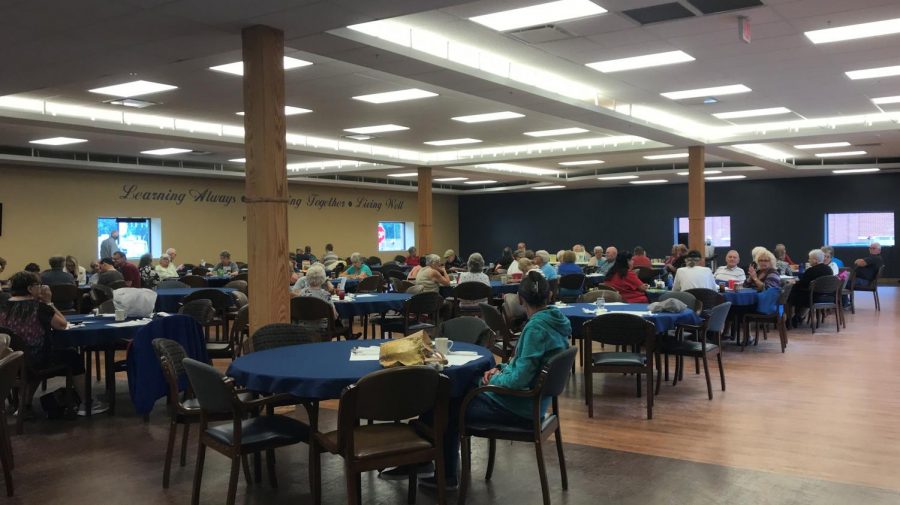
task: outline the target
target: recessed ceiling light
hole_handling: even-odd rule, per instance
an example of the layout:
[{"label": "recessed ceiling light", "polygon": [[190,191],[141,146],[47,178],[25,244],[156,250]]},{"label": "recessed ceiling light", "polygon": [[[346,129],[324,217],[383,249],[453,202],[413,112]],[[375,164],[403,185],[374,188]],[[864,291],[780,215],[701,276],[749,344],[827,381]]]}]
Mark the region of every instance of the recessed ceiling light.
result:
[{"label": "recessed ceiling light", "polygon": [[533,187],[531,188],[537,190],[556,189],[561,189],[567,187],[563,185],[548,185],[546,186],[539,186]]},{"label": "recessed ceiling light", "polygon": [[848,142],[833,142],[829,143],[810,144],[796,145],[792,146],[797,149],[804,150],[826,148],[842,147],[846,147],[852,145]]},{"label": "recessed ceiling light", "polygon": [[706,181],[712,181],[733,180],[737,180],[746,178],[746,175],[727,175],[723,176],[704,177]]},{"label": "recessed ceiling light", "polygon": [[561,162],[557,164],[564,166],[575,166],[592,165],[601,164],[605,163],[605,161],[593,159],[594,160],[584,160],[565,162]]},{"label": "recessed ceiling light", "polygon": [[718,100],[716,98],[712,97],[708,97],[703,100],[704,105],[705,104],[713,104],[718,103]]},{"label": "recessed ceiling light", "polygon": [[774,115],[779,115],[793,112],[789,109],[784,107],[774,107],[770,108],[756,109],[717,113],[712,113],[713,116],[720,119],[730,119],[756,117]]},{"label": "recessed ceiling light", "polygon": [[460,138],[456,139],[437,140],[429,141],[424,142],[424,144],[436,146],[446,146],[468,144],[479,143],[483,142],[481,140],[472,138]]},{"label": "recessed ceiling light", "polygon": [[[243,74],[243,62],[241,61],[210,67],[208,68],[211,70],[242,76]],[[285,56],[283,59],[283,66],[284,70],[288,70],[305,66],[312,65],[312,62],[307,61]]]},{"label": "recessed ceiling light", "polygon": [[630,184],[654,184],[667,183],[668,181],[664,179],[652,179],[650,180],[629,181]]},{"label": "recessed ceiling light", "polygon": [[174,148],[163,148],[153,150],[141,151],[141,154],[156,155],[162,156],[169,155],[184,153],[192,151],[190,149]]},{"label": "recessed ceiling light", "polygon": [[122,106],[132,108],[144,108],[156,105],[158,105],[157,103],[138,99],[130,98],[123,98],[121,99],[114,99],[105,101],[103,102],[112,105]]},{"label": "recessed ceiling light", "polygon": [[475,165],[476,167],[513,173],[520,173],[534,175],[558,175],[560,171],[510,163],[489,163]]},{"label": "recessed ceiling light", "polygon": [[246,159],[244,158],[237,158],[233,159],[229,159],[228,161],[230,162],[237,163],[246,163]]},{"label": "recessed ceiling light", "polygon": [[361,141],[370,140],[376,138],[375,136],[369,135],[360,134],[357,134],[353,135],[345,135],[341,137],[359,141]]},{"label": "recessed ceiling light", "polygon": [[876,172],[880,171],[880,168],[863,168],[859,169],[847,169],[833,170],[832,173],[837,174],[846,174],[867,173]]},{"label": "recessed ceiling light", "polygon": [[827,43],[850,40],[880,36],[900,33],[900,18],[837,27],[804,32],[804,35],[816,44]]},{"label": "recessed ceiling light", "polygon": [[[284,111],[285,116],[289,116],[310,113],[314,111],[304,108],[289,106],[285,106]],[[242,111],[235,114],[243,117],[246,113]]]},{"label": "recessed ceiling light", "polygon": [[687,90],[667,92],[661,93],[662,96],[674,100],[703,97],[718,95],[728,95],[749,92],[753,90],[742,84],[736,84],[734,85],[728,85],[713,87]]},{"label": "recessed ceiling light", "polygon": [[827,153],[816,153],[815,156],[821,158],[836,157],[851,156],[862,155],[867,154],[866,151],[859,150],[857,151],[831,152]]},{"label": "recessed ceiling light", "polygon": [[882,67],[858,70],[845,72],[846,75],[852,80],[868,79],[873,78],[888,77],[900,75],[900,66],[889,66],[887,67]]},{"label": "recessed ceiling light", "polygon": [[[704,170],[703,174],[706,175],[713,175],[720,174],[723,172],[719,170]],[[688,176],[690,172],[684,171],[680,172],[677,172],[677,175],[682,176]]]},{"label": "recessed ceiling light", "polygon": [[608,11],[588,0],[560,0],[526,7],[508,10],[469,18],[470,20],[498,31],[504,31],[533,26],[549,24],[560,21],[596,15],[604,13]]},{"label": "recessed ceiling light", "polygon": [[475,181],[467,181],[463,183],[469,185],[492,184],[497,183],[497,181],[493,180],[477,180]]},{"label": "recessed ceiling light", "polygon": [[35,144],[56,146],[73,144],[87,142],[87,139],[82,139],[66,137],[54,137],[50,138],[40,139],[29,141],[29,143]]},{"label": "recessed ceiling light", "polygon": [[380,104],[401,101],[418,99],[438,96],[439,94],[415,88],[407,89],[388,92],[356,96],[352,97],[354,100],[358,100],[376,104]]},{"label": "recessed ceiling light", "polygon": [[636,175],[620,175],[618,176],[609,176],[599,177],[596,179],[606,181],[619,180],[623,180],[636,179],[639,177]]},{"label": "recessed ceiling light", "polygon": [[589,130],[581,128],[575,127],[568,128],[558,129],[538,131],[524,132],[524,135],[535,137],[542,137],[562,135],[568,135],[588,132]]},{"label": "recessed ceiling light", "polygon": [[408,130],[408,127],[391,124],[386,124],[384,125],[378,125],[361,127],[349,128],[343,130],[345,131],[360,134],[368,134],[388,132],[397,131]]},{"label": "recessed ceiling light", "polygon": [[416,177],[418,176],[418,172],[405,172],[403,173],[398,173],[388,174],[388,177],[404,178],[409,177]]},{"label": "recessed ceiling light", "polygon": [[143,95],[177,89],[177,86],[170,85],[141,80],[88,90],[92,93],[114,96],[125,98]]},{"label": "recessed ceiling light", "polygon": [[438,178],[433,180],[436,182],[454,182],[465,181],[469,179],[466,177],[449,177],[447,178]]},{"label": "recessed ceiling light", "polygon": [[489,113],[464,116],[452,117],[453,120],[468,123],[474,123],[491,121],[509,119],[524,117],[524,115],[522,114],[509,111],[505,111],[501,112]]},{"label": "recessed ceiling light", "polygon": [[604,73],[610,73],[628,70],[660,66],[693,61],[696,59],[683,51],[678,50],[625,58],[609,60],[585,64],[589,67]]},{"label": "recessed ceiling light", "polygon": [[643,156],[644,159],[651,160],[676,159],[689,157],[689,153],[673,153],[671,154],[667,154],[651,155]]},{"label": "recessed ceiling light", "polygon": [[878,105],[889,104],[900,103],[900,96],[890,96],[886,97],[881,97],[872,99],[873,104]]}]

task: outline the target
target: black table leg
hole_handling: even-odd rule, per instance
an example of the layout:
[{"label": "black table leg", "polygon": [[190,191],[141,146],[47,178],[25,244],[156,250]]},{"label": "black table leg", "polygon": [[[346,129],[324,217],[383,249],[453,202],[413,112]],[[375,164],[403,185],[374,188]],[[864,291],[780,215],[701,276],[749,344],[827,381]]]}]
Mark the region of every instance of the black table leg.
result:
[{"label": "black table leg", "polygon": [[87,417],[91,417],[92,399],[92,393],[91,370],[92,368],[91,351],[86,349],[82,349],[82,353],[85,363],[84,386],[84,394],[85,398],[82,398],[82,402]]},{"label": "black table leg", "polygon": [[104,348],[106,382],[106,392],[109,409],[108,413],[110,417],[115,415],[116,396],[115,379],[115,346]]}]

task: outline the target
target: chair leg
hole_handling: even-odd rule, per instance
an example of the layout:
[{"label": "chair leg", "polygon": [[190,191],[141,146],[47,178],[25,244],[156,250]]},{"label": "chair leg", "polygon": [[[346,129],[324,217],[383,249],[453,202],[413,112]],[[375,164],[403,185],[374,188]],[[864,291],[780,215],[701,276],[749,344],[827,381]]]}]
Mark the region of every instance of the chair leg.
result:
[{"label": "chair leg", "polygon": [[[438,505],[446,505],[446,488],[447,484],[446,479],[446,470],[444,460],[443,449],[437,453],[435,460],[435,476],[437,487],[437,497]],[[411,505],[415,503],[416,495],[416,487],[413,487],[410,491]],[[414,469],[410,474],[414,479],[416,475]]]},{"label": "chair leg", "polygon": [[585,400],[588,406],[588,410],[589,418],[593,418],[593,386],[591,368],[589,365],[585,365],[584,370],[584,384]]},{"label": "chair leg", "polygon": [[169,479],[176,435],[177,425],[174,415],[170,421],[170,425],[166,451],[164,464],[163,481],[163,488],[166,489],[169,487]]},{"label": "chair leg", "polygon": [[660,356],[657,356],[656,367],[657,367],[656,388],[655,393],[657,396],[660,392],[662,376],[663,376],[661,369],[662,363],[661,365]]},{"label": "chair leg", "polygon": [[320,468],[321,462],[317,444],[315,441],[314,436],[311,436],[309,447],[309,473],[310,487],[312,498],[312,505],[321,505],[321,483]]},{"label": "chair leg", "polygon": [[2,437],[2,448],[0,448],[0,462],[2,462],[3,471],[7,494],[8,498],[14,496],[14,486],[12,472],[14,466],[14,462],[11,442],[7,424],[4,416],[3,421],[4,425],[0,428],[0,437]]},{"label": "chair leg", "polygon": [[702,359],[704,372],[708,391],[708,396],[711,401],[713,397],[709,370],[707,356],[704,352]]},{"label": "chair leg", "polygon": [[698,375],[699,375],[700,371],[699,372],[700,366],[699,358],[695,357],[695,374]]},{"label": "chair leg", "polygon": [[359,495],[356,474],[352,473],[349,464],[345,464],[345,475],[347,491],[347,505],[360,505],[358,497]]},{"label": "chair leg", "polygon": [[95,362],[96,380],[99,383],[101,380],[101,367],[100,352],[98,351],[94,351]]},{"label": "chair leg", "polygon": [[717,358],[720,375],[721,383],[721,387],[724,392],[726,390],[725,377],[723,362],[721,352],[717,353]]},{"label": "chair leg", "polygon": [[[653,368],[651,364],[647,373],[648,374],[647,381],[647,420],[652,419],[652,412],[654,400],[653,389],[652,391],[653,383]],[[638,376],[642,375],[639,372]]]},{"label": "chair leg", "polygon": [[555,434],[556,445],[560,469],[562,490],[567,490],[568,486],[567,473],[561,433],[561,428],[557,427]]},{"label": "chair leg", "polygon": [[876,287],[873,292],[876,310],[880,312],[880,301],[878,293],[877,287]]},{"label": "chair leg", "polygon": [[231,458],[231,465],[226,505],[234,505],[236,496],[236,490],[242,457],[236,455]]},{"label": "chair leg", "polygon": [[457,505],[466,505],[467,494],[471,479],[471,437],[465,436],[460,437],[461,457],[461,472],[458,493],[458,498]]},{"label": "chair leg", "polygon": [[197,455],[192,494],[192,499],[191,501],[192,505],[199,505],[199,500],[202,480],[202,476],[206,450],[206,447],[201,440],[198,445],[198,455]]},{"label": "chair leg", "polygon": [[641,385],[642,387],[641,380],[641,374],[635,374],[636,376],[637,393],[637,397],[640,398],[641,396]]},{"label": "chair leg", "polygon": [[[414,464],[409,466],[408,473],[408,486],[407,493],[408,491],[407,501],[408,505],[414,505],[416,501],[417,475],[417,471],[416,466],[418,466]],[[436,467],[435,477],[437,477],[438,472]]]},{"label": "chair leg", "polygon": [[269,481],[272,488],[277,488],[278,486],[277,480],[274,449],[270,448],[266,450],[266,456],[267,470],[269,477]]},{"label": "chair leg", "polygon": [[249,461],[246,454],[242,454],[240,457],[241,467],[243,471],[245,480],[247,484],[247,486],[251,486],[253,484],[253,480],[250,469]]},{"label": "chair leg", "polygon": [[535,449],[541,486],[543,501],[543,505],[550,505],[550,501],[546,471],[542,448],[542,444],[540,441],[536,441],[535,445]]},{"label": "chair leg", "polygon": [[488,439],[489,443],[489,451],[487,467],[485,475],[485,480],[490,480],[491,478],[494,466],[496,450],[496,439]]},{"label": "chair leg", "polygon": [[180,466],[184,467],[186,464],[186,457],[188,440],[189,440],[190,423],[185,423],[183,428],[181,449],[180,458]]},{"label": "chair leg", "polygon": [[[855,314],[855,291],[851,289],[850,294],[850,298],[851,314]],[[880,310],[880,308],[877,302],[877,297],[876,299],[876,310]]]}]

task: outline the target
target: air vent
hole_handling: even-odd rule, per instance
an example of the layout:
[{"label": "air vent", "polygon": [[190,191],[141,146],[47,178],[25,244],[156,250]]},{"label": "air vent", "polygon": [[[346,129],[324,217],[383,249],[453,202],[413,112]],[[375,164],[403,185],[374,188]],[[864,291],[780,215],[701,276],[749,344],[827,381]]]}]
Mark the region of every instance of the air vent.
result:
[{"label": "air vent", "polygon": [[622,11],[625,15],[642,24],[648,24],[685,18],[694,17],[693,13],[678,3],[666,3],[658,5]]},{"label": "air vent", "polygon": [[692,5],[705,14],[711,14],[737,10],[758,7],[763,5],[762,1],[758,0],[686,0]]},{"label": "air vent", "polygon": [[108,104],[127,107],[132,108],[144,108],[156,105],[158,105],[158,103],[132,98],[126,98],[122,99],[117,99],[107,100],[103,102]]},{"label": "air vent", "polygon": [[509,34],[529,44],[536,44],[573,38],[573,34],[553,25],[546,25],[509,32]]}]

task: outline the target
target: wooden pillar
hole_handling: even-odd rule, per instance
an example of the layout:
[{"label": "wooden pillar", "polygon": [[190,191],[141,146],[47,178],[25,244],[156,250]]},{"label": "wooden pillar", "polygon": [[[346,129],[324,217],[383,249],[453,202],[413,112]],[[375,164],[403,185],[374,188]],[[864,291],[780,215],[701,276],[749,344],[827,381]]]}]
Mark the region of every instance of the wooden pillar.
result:
[{"label": "wooden pillar", "polygon": [[433,244],[432,238],[433,226],[432,178],[432,171],[431,167],[418,167],[418,193],[417,197],[418,217],[418,227],[416,241],[419,255],[424,255],[430,253],[442,254],[432,250]]},{"label": "wooden pillar", "polygon": [[290,277],[289,264],[286,254],[288,249],[287,205],[288,201],[285,142],[285,86],[283,64],[283,32],[267,26],[252,26],[242,30],[244,76],[243,87],[246,166],[245,190],[249,274],[250,312],[250,333],[267,324],[290,321],[290,300],[288,285]]},{"label": "wooden pillar", "polygon": [[705,256],[705,182],[704,178],[705,162],[705,146],[690,146],[689,152],[689,249],[700,251],[701,256]]}]

